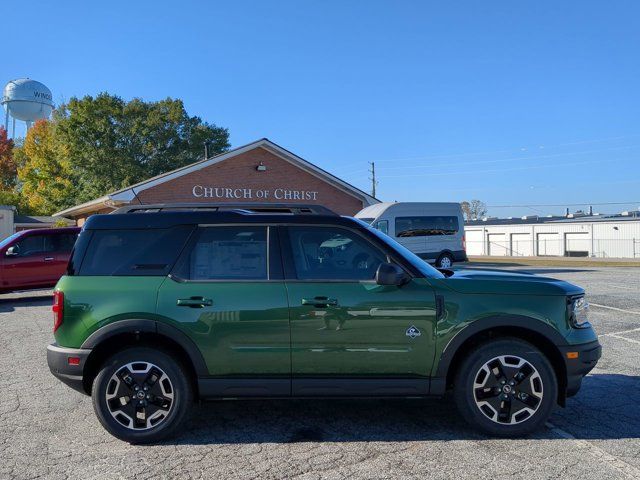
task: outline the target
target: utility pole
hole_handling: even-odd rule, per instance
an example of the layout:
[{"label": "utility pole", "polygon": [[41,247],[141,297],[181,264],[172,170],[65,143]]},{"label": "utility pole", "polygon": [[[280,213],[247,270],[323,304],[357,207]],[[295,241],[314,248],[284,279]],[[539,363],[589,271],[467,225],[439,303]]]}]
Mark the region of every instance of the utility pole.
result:
[{"label": "utility pole", "polygon": [[371,183],[372,181],[371,188],[371,194],[375,199],[376,195],[376,187],[378,183],[376,179],[375,166],[375,162],[369,162],[371,167],[370,170],[371,178],[370,176]]}]

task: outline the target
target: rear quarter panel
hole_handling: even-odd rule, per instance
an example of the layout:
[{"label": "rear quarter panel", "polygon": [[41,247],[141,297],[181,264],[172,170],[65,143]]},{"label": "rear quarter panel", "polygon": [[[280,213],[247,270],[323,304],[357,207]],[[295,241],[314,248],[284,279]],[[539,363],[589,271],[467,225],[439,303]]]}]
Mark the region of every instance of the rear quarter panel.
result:
[{"label": "rear quarter panel", "polygon": [[159,276],[120,277],[116,276],[63,276],[55,288],[64,292],[64,322],[54,334],[57,343],[63,347],[79,348],[86,339],[94,332],[105,325],[119,320],[130,319],[157,319],[155,314],[158,289],[165,277]]}]

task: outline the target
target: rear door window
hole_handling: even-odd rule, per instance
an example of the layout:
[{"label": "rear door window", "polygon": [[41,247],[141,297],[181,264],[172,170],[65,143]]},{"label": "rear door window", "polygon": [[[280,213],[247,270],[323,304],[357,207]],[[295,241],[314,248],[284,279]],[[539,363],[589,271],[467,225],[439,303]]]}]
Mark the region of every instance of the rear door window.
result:
[{"label": "rear door window", "polygon": [[53,243],[53,247],[54,251],[63,253],[67,253],[71,252],[73,248],[78,235],[77,233],[66,233],[62,234],[57,234],[50,236]]},{"label": "rear door window", "polygon": [[193,230],[193,226],[178,226],[173,228],[163,229],[133,229],[111,230],[94,230],[82,262],[79,273],[82,276],[142,276],[167,275],[181,252],[190,234]]},{"label": "rear door window", "polygon": [[72,250],[78,235],[74,233],[73,234],[61,233],[52,233],[44,235],[44,247],[46,252],[68,253]]},{"label": "rear door window", "polygon": [[268,265],[267,226],[215,226],[201,228],[198,232],[197,237],[182,257],[173,274],[180,279],[197,281],[218,280],[265,280],[269,278]]}]

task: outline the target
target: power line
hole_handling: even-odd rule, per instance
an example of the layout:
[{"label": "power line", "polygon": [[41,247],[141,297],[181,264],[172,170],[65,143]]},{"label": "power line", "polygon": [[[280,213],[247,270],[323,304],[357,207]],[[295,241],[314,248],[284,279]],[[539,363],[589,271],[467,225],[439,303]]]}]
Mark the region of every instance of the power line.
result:
[{"label": "power line", "polygon": [[[550,154],[519,157],[512,157],[504,159],[497,159],[466,162],[455,162],[455,166],[492,164],[496,163],[522,161],[523,160],[535,160],[588,154],[616,150],[622,150],[636,148],[640,145],[629,145],[627,146],[621,146],[587,150],[575,152],[570,152]],[[432,164],[406,165],[402,165],[391,167],[380,167],[384,170],[399,170],[430,167],[451,166],[453,162],[446,162],[448,163]]]},{"label": "power line", "polygon": [[558,163],[551,165],[547,164],[541,165],[532,165],[489,170],[473,171],[452,171],[429,173],[421,172],[421,173],[397,175],[386,175],[385,178],[427,177],[436,176],[448,176],[473,175],[480,176],[478,175],[501,173],[507,172],[528,170],[541,169],[553,167],[573,166],[602,163],[602,160],[593,160],[591,161],[584,161],[574,162]]},{"label": "power line", "polygon": [[[416,160],[426,160],[439,159],[486,155],[493,155],[508,152],[513,152],[517,150],[524,151],[529,151],[533,149],[545,149],[597,143],[632,138],[638,138],[640,134],[633,134],[588,140],[584,140],[547,145],[540,145],[536,147],[532,146],[497,150],[489,150],[472,152],[434,155],[422,155],[407,157],[402,157],[381,159],[375,160],[379,163]],[[342,163],[342,166],[357,165],[359,162]]]}]

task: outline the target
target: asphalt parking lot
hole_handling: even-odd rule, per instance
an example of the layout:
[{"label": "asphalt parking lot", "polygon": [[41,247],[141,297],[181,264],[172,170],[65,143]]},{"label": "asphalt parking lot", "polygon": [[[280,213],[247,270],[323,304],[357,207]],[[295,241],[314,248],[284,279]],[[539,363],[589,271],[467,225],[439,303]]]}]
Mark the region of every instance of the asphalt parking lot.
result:
[{"label": "asphalt parking lot", "polygon": [[554,267],[529,267],[520,269],[564,279],[586,287],[592,307],[590,315],[603,343],[603,357],[596,369],[585,379],[581,392],[553,414],[547,427],[530,438],[515,440],[492,439],[476,433],[460,420],[451,402],[436,400],[319,400],[215,402],[196,407],[186,431],[178,438],[153,446],[133,446],[114,439],[103,430],[94,415],[90,399],[71,390],[51,376],[46,365],[45,347],[51,340],[50,292],[18,293],[0,296],[0,478],[160,478],[179,477],[208,478],[389,478],[496,478],[527,479],[570,478],[597,479],[640,478],[640,268]]}]

